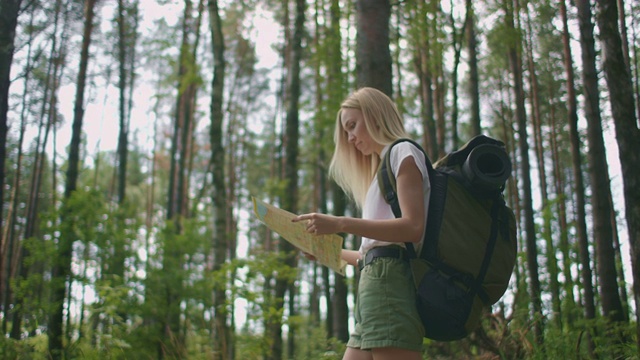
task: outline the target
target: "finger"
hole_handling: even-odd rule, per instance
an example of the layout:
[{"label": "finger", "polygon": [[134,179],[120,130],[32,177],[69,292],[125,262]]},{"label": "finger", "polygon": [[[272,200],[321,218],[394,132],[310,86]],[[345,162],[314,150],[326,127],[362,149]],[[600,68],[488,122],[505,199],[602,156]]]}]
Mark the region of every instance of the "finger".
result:
[{"label": "finger", "polygon": [[302,215],[299,215],[291,219],[293,220],[290,221],[294,222],[298,222],[303,220],[307,220],[309,218],[307,213]]}]

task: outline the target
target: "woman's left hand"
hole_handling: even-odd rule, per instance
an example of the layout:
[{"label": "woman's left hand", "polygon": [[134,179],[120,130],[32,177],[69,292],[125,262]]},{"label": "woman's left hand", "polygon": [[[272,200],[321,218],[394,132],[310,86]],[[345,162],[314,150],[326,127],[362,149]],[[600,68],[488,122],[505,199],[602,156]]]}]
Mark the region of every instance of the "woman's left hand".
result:
[{"label": "woman's left hand", "polygon": [[306,231],[312,234],[319,235],[331,234],[339,232],[340,223],[339,220],[340,218],[335,216],[317,213],[309,213],[300,215],[292,219],[292,222],[306,221]]}]

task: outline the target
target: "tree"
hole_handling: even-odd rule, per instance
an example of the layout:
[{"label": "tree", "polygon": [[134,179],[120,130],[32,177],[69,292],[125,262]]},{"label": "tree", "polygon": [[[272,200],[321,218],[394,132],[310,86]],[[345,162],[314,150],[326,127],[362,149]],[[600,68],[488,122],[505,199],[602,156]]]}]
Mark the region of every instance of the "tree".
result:
[{"label": "tree", "polygon": [[[3,1],[0,5],[0,209],[4,209],[4,194],[6,149],[8,128],[9,94],[11,69],[15,48],[14,44],[17,26],[22,0],[9,0]],[[3,224],[4,212],[0,211],[0,289],[5,289],[4,282],[9,280],[9,274],[4,271],[5,267],[3,263],[5,256],[3,252],[5,241],[4,237]]]},{"label": "tree", "polygon": [[[229,249],[229,232],[227,226],[227,203],[227,188],[225,178],[225,149],[223,145],[222,127],[223,123],[223,96],[225,88],[225,69],[226,65],[225,52],[225,43],[218,0],[211,0],[208,4],[211,37],[214,62],[210,111],[211,121],[210,132],[212,174],[213,179],[212,196],[212,202],[214,206],[214,234],[212,247],[213,253],[213,270],[223,279],[227,279],[221,270],[227,259],[227,253]],[[230,352],[233,347],[227,323],[228,319],[226,289],[220,285],[226,285],[226,281],[219,281],[219,286],[214,288],[213,297],[213,302],[215,309],[212,333],[217,359],[232,359]]]},{"label": "tree", "polygon": [[479,135],[481,131],[479,82],[478,73],[477,44],[476,28],[476,17],[472,0],[466,0],[466,10],[468,14],[468,20],[466,24],[466,33],[469,73],[469,83],[468,92],[471,99],[471,106],[470,110],[471,114],[471,136]]},{"label": "tree", "polygon": [[[340,5],[338,0],[331,0],[330,15],[330,28],[327,35],[328,47],[328,54],[327,58],[328,74],[326,81],[326,88],[333,89],[327,95],[327,108],[328,114],[335,114],[346,94],[346,82],[342,75],[343,58],[341,48],[340,22],[341,18]],[[344,342],[348,342],[349,334],[348,320],[349,312],[347,303],[348,291],[347,278],[334,273],[334,291],[332,296],[327,297],[333,311],[327,314],[327,333]],[[325,190],[332,194],[333,216],[344,216],[346,208],[346,197],[343,191],[335,182],[331,181],[326,185]],[[325,266],[323,270],[326,287],[329,288],[328,277],[328,270]],[[326,148],[326,144],[321,142],[319,146],[324,149],[324,153],[328,154],[330,150]],[[333,115],[327,125],[336,126]],[[332,134],[330,130],[325,129],[325,134]]]},{"label": "tree", "polygon": [[[118,173],[117,182],[117,203],[121,210],[118,214],[118,228],[124,230],[126,226],[125,222],[126,218],[125,207],[129,150],[129,131],[131,119],[131,112],[136,66],[136,46],[138,35],[138,4],[137,0],[129,4],[122,0],[118,0],[116,21],[118,37],[117,55],[118,71],[119,107],[119,133],[117,147]],[[131,246],[131,242],[126,237],[126,231],[118,232],[119,236],[114,236],[112,240],[113,254],[108,273],[113,276],[114,286],[125,284],[125,253],[127,248]],[[118,313],[124,320],[127,316],[122,308]]]},{"label": "tree", "polygon": [[515,18],[519,10],[517,4],[506,0],[504,4],[506,27],[512,32],[511,41],[508,45],[508,55],[510,68],[513,78],[514,86],[513,88],[516,108],[515,113],[518,130],[518,146],[520,159],[522,188],[522,205],[527,258],[527,267],[529,274],[530,293],[532,305],[532,313],[534,321],[534,338],[539,344],[543,344],[541,289],[539,278],[539,268],[537,259],[538,253],[537,247],[532,200],[531,171],[529,157],[529,150],[527,128],[527,117],[525,105],[525,96],[523,86],[521,51],[519,37],[513,35],[520,31],[515,26],[516,22]]},{"label": "tree", "polygon": [[418,91],[420,102],[422,129],[422,144],[428,156],[432,159],[436,159],[438,155],[438,140],[436,134],[436,129],[434,97],[433,85],[435,76],[433,71],[431,50],[432,45],[435,41],[430,35],[430,21],[428,16],[429,8],[427,3],[419,2],[411,2],[407,8],[409,15],[409,23],[411,27],[409,33],[411,37],[414,49],[412,53],[414,70],[418,79]]},{"label": "tree", "polygon": [[530,97],[532,112],[531,117],[532,121],[534,145],[536,156],[538,161],[538,165],[540,194],[542,201],[543,220],[542,235],[545,240],[545,246],[547,262],[547,269],[549,273],[549,287],[551,294],[551,301],[553,314],[552,318],[557,328],[561,328],[562,311],[560,297],[560,287],[558,279],[558,265],[556,261],[556,254],[557,250],[553,240],[552,227],[550,211],[550,202],[548,178],[545,159],[545,148],[543,142],[543,120],[540,97],[542,96],[537,72],[538,70],[534,58],[533,41],[534,43],[532,25],[530,14],[527,7],[526,11],[526,30],[524,38],[526,60],[528,67]]},{"label": "tree", "polygon": [[[301,66],[303,50],[302,44],[305,30],[305,24],[306,0],[295,0],[295,10],[294,31],[291,40],[291,62],[288,70],[287,97],[284,142],[285,150],[284,169],[283,173],[286,185],[286,190],[282,200],[282,207],[294,213],[297,213],[298,189],[299,120],[301,87]],[[284,305],[285,295],[288,289],[289,297],[289,317],[296,315],[295,302],[296,295],[294,282],[286,276],[279,276],[276,280],[275,292],[276,306],[281,309]],[[273,325],[273,339],[271,355],[272,359],[281,359],[283,354],[282,333],[282,325],[277,322]],[[293,246],[285,241],[280,241],[279,250],[285,258],[284,263],[291,268],[296,268],[296,257]],[[287,357],[292,358],[294,354],[296,327],[292,322],[289,326]]]},{"label": "tree", "polygon": [[356,87],[362,87],[367,86],[376,88],[390,96],[392,95],[392,61],[389,46],[389,23],[391,8],[389,0],[358,0],[356,3],[357,43],[356,52]]},{"label": "tree", "polygon": [[596,56],[590,5],[588,1],[577,1],[580,32],[580,41],[582,52],[583,74],[582,72],[585,100],[585,114],[588,125],[587,131],[589,168],[589,173],[592,193],[591,200],[593,211],[593,230],[596,247],[597,272],[599,283],[599,290],[603,313],[611,321],[622,321],[624,316],[618,290],[613,243],[613,230],[611,220],[612,207],[610,191],[610,181],[606,159],[599,99],[598,79],[596,65]]},{"label": "tree", "polygon": [[[49,350],[53,359],[64,359],[63,332],[64,301],[66,297],[66,282],[70,282],[72,254],[74,240],[73,225],[65,221],[65,213],[70,211],[67,207],[61,214],[61,232],[57,251],[58,255],[54,262],[52,273],[52,298],[53,310],[48,322]],[[84,26],[78,76],[77,78],[72,129],[72,135],[69,147],[69,157],[64,196],[65,201],[69,200],[76,189],[79,174],[80,154],[80,144],[84,114],[84,103],[85,89],[89,59],[89,50],[94,24],[95,7],[97,0],[87,0],[84,7]]]},{"label": "tree", "polygon": [[[615,127],[623,178],[625,201],[625,208],[631,253],[632,269],[634,281],[634,293],[636,305],[636,321],[637,347],[640,352],[640,294],[640,193],[637,189],[640,185],[640,171],[637,166],[640,162],[640,155],[637,151],[640,147],[640,131],[635,110],[632,82],[628,64],[628,54],[623,52],[623,45],[618,25],[618,6],[616,0],[597,0],[599,12],[597,20],[603,52],[603,69],[610,94],[609,98]],[[606,301],[612,301],[611,307],[604,310],[615,320],[625,319],[622,306],[617,304],[615,295],[611,299],[603,297],[603,307]],[[617,310],[621,314],[614,314]]]},{"label": "tree", "polygon": [[189,190],[190,159],[192,152],[193,123],[196,103],[195,99],[200,80],[197,72],[196,51],[200,35],[200,20],[202,16],[202,5],[204,0],[199,1],[197,20],[193,16],[193,4],[191,0],[186,0],[181,25],[181,39],[178,57],[177,72],[177,92],[171,144],[171,159],[166,219],[167,238],[164,244],[163,263],[163,277],[170,278],[167,274],[173,271],[183,276],[175,276],[161,284],[161,291],[164,295],[162,302],[163,308],[161,312],[159,342],[159,357],[171,356],[184,357],[186,353],[186,340],[181,318],[184,281],[184,268],[185,254],[176,241],[185,232],[184,223],[191,215],[188,208]]},{"label": "tree", "polygon": [[[567,10],[565,0],[560,0],[560,11],[563,27],[562,31],[564,63],[567,81],[567,104],[570,148],[571,152],[575,199],[576,227],[576,235],[581,268],[580,275],[584,292],[583,299],[585,318],[589,320],[595,319],[594,289],[593,289],[591,264],[587,234],[585,202],[585,188],[582,168],[583,160],[581,142],[578,128],[577,99],[575,88],[575,78],[570,43],[570,37],[567,18]],[[590,333],[587,333],[587,340],[589,352],[593,355],[595,345]]]}]

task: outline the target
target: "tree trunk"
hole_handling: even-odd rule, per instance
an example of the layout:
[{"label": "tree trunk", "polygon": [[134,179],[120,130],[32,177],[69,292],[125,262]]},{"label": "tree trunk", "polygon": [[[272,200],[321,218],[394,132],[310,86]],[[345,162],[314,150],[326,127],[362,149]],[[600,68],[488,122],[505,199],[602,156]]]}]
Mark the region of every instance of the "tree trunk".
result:
[{"label": "tree trunk", "polygon": [[[22,0],[5,0],[0,6],[0,164],[6,164],[6,148],[8,128],[8,122],[9,90],[11,83],[11,68],[15,49],[14,45],[18,16],[20,12]],[[5,272],[4,259],[6,255],[3,251],[6,239],[1,235],[4,234],[3,227],[3,217],[0,213],[0,289],[4,289],[5,280],[8,284],[10,274]],[[0,166],[0,209],[4,209],[5,166]],[[4,309],[3,320],[7,317],[7,310]]]},{"label": "tree trunk", "polygon": [[120,124],[117,148],[118,160],[118,203],[123,204],[125,198],[126,186],[127,153],[128,131],[128,122],[126,118],[126,98],[127,76],[126,66],[127,50],[127,42],[128,38],[127,33],[127,26],[125,23],[125,15],[124,0],[118,0],[117,16],[118,36],[118,61],[119,81],[118,85],[119,95],[119,118]]},{"label": "tree trunk", "polygon": [[[28,93],[32,71],[31,67],[32,55],[33,35],[29,34],[26,69],[24,77],[24,88],[22,96],[22,102],[20,118],[20,128],[17,148],[18,152],[11,195],[9,203],[9,208],[7,212],[7,223],[3,231],[1,223],[2,214],[0,214],[0,291],[0,304],[3,304],[2,334],[6,334],[10,308],[12,303],[16,304],[20,299],[13,300],[11,284],[12,273],[11,269],[14,261],[14,255],[19,255],[21,246],[15,242],[17,235],[14,229],[15,225],[17,224],[19,204],[19,197],[21,186],[21,181],[24,139],[27,125],[26,112],[29,98]],[[12,309],[13,316],[11,337],[17,340],[20,333],[22,312],[18,305]],[[22,262],[22,258],[18,257],[16,262],[18,267],[17,273],[19,274]],[[29,26],[33,26],[34,18],[33,12],[30,17],[30,21]],[[6,159],[2,158],[0,164],[4,164]],[[3,180],[0,180],[0,186],[3,186]],[[2,208],[2,201],[0,201],[0,208]],[[0,189],[0,200],[2,192]],[[4,143],[0,146],[5,147]]]},{"label": "tree trunk", "polygon": [[[304,33],[304,26],[306,6],[305,0],[295,0],[296,6],[293,37],[291,39],[291,60],[289,69],[287,89],[287,109],[285,127],[285,137],[284,141],[285,149],[284,176],[286,183],[286,190],[282,200],[282,207],[293,213],[297,213],[298,189],[298,175],[299,107],[301,89],[300,78],[300,73],[302,58],[302,41]],[[295,316],[295,293],[292,281],[278,273],[275,289],[275,295],[278,308],[284,306],[285,292],[289,290],[289,316]],[[281,320],[278,324],[274,324],[273,329],[272,348],[271,355],[272,359],[281,359],[283,355],[282,332]],[[295,250],[291,244],[285,241],[280,241],[279,251],[285,256],[285,264],[292,268],[296,268],[296,259]],[[289,324],[287,357],[292,359],[295,346],[294,338],[297,330],[294,324]]]},{"label": "tree trunk", "polygon": [[[615,0],[598,0],[599,13],[597,19],[600,34],[603,53],[603,68],[610,95],[609,98],[614,121],[622,173],[625,201],[625,210],[629,240],[631,248],[631,259],[634,282],[634,293],[636,305],[636,316],[637,346],[640,351],[640,301],[640,193],[638,189],[640,185],[640,171],[637,166],[640,162],[640,131],[636,117],[631,78],[625,58],[617,20],[617,8]],[[611,312],[622,311],[621,306],[614,302],[611,308]],[[614,319],[620,319],[619,315],[613,313]]]},{"label": "tree trunk", "polygon": [[[529,151],[526,113],[521,60],[520,43],[515,41],[509,44],[508,56],[514,83],[513,91],[515,96],[516,116],[518,131],[518,146],[520,158],[522,187],[522,205],[527,257],[527,266],[529,274],[529,282],[534,324],[534,336],[537,343],[543,344],[543,336],[541,290],[539,276],[539,268],[537,260],[538,253],[536,239],[532,200],[531,173],[529,157]],[[515,22],[514,18],[518,12],[516,4],[515,9],[507,2],[505,7],[506,13],[506,25],[508,29],[512,29],[514,34],[516,33]]]},{"label": "tree trunk", "polygon": [[[566,5],[565,0],[560,0],[560,7],[563,26],[563,40],[564,62],[567,79],[567,89],[568,121],[574,185],[576,222],[576,239],[578,243],[578,253],[581,265],[580,276],[584,293],[583,298],[584,313],[587,320],[595,319],[596,312],[595,307],[595,300],[593,284],[593,278],[587,233],[585,204],[586,200],[585,189],[582,170],[582,155],[581,140],[578,128],[577,101],[574,82],[574,74],[570,43],[570,36],[568,28]],[[584,5],[589,6],[587,2],[578,2],[578,17],[580,25],[580,38],[592,37],[592,29],[589,25],[590,13],[585,13]],[[587,339],[589,352],[592,357],[595,352],[595,346],[590,332],[588,330]],[[581,41],[583,51],[589,47]]]},{"label": "tree trunk", "polygon": [[[67,209],[63,209],[61,216],[61,233],[57,250],[58,254],[52,269],[52,311],[48,324],[48,343],[49,351],[53,359],[64,359],[63,330],[64,302],[66,294],[66,285],[68,280],[70,284],[72,250],[73,246],[73,233],[72,224],[68,224],[65,220]],[[77,82],[73,116],[72,135],[69,147],[69,156],[64,197],[66,203],[76,189],[79,172],[80,152],[80,146],[84,113],[84,95],[89,58],[89,49],[93,27],[94,11],[96,0],[87,0],[84,5],[84,15],[85,19],[82,44]]]},{"label": "tree trunk", "polygon": [[596,248],[597,271],[603,314],[613,321],[622,320],[621,303],[618,290],[613,243],[613,233],[611,221],[611,213],[613,209],[610,199],[610,182],[604,144],[601,114],[600,110],[597,72],[595,63],[596,57],[590,5],[588,1],[581,0],[577,2],[578,8],[581,39],[583,70],[583,79],[585,99],[585,114],[587,121],[589,170],[592,190],[591,200],[593,211],[593,229]]},{"label": "tree trunk", "polygon": [[479,81],[477,55],[477,42],[475,29],[476,19],[475,13],[473,9],[473,0],[466,0],[466,10],[468,14],[468,20],[466,24],[467,46],[469,73],[469,86],[468,91],[471,102],[471,106],[470,110],[471,116],[471,137],[481,134],[482,130],[481,130],[479,90]]},{"label": "tree trunk", "polygon": [[[349,311],[347,303],[348,291],[347,278],[335,273],[335,281],[333,298],[331,300],[333,304],[334,313],[332,314],[333,318],[333,328],[331,330],[335,338],[345,343],[349,340],[349,326],[348,328]],[[343,216],[346,211],[346,196],[340,187],[334,182],[331,183],[333,198],[334,215]]]},{"label": "tree trunk", "polygon": [[356,39],[357,43],[356,50],[356,83],[357,87],[362,87],[366,86],[376,88],[388,95],[392,97],[392,61],[389,46],[390,41],[389,34],[389,24],[391,9],[389,0],[357,0],[356,5],[356,14],[357,32]]},{"label": "tree trunk", "polygon": [[[223,97],[225,85],[225,70],[226,64],[224,35],[222,31],[222,23],[218,1],[214,0],[208,2],[208,8],[214,63],[212,85],[211,106],[210,110],[211,114],[210,136],[213,185],[212,200],[214,209],[214,229],[215,233],[212,246],[213,252],[213,271],[218,272],[227,260],[228,245],[227,222],[227,197],[225,175],[225,150],[223,146]],[[229,359],[228,352],[231,347],[229,330],[227,325],[228,313],[226,309],[227,299],[224,284],[221,288],[215,287],[213,293],[214,314],[213,344],[217,360]],[[218,283],[226,284],[226,280]]]},{"label": "tree trunk", "polygon": [[459,31],[456,28],[456,23],[453,9],[451,9],[450,20],[452,29],[454,56],[454,64],[451,78],[452,86],[451,84],[452,94],[451,117],[451,145],[453,149],[457,149],[460,144],[458,129],[458,99],[458,78],[459,66],[461,59],[461,53],[463,45],[463,40],[465,31],[470,22],[471,11],[472,11],[471,7],[467,3],[466,15]]},{"label": "tree trunk", "polygon": [[[193,5],[191,0],[185,0],[185,4],[181,26],[182,34],[178,58],[177,95],[171,147],[171,161],[166,218],[173,226],[167,240],[163,245],[163,273],[180,272],[184,264],[183,251],[174,244],[174,237],[182,233],[183,220],[188,216],[188,170],[190,151],[190,140],[192,135],[193,99],[195,95],[194,76],[196,59],[190,51],[196,46],[190,43],[190,37],[194,35],[197,40],[199,33],[199,28],[194,24],[193,11]],[[161,283],[163,298],[163,308],[161,312],[158,346],[158,354],[159,358],[175,356],[180,357],[186,356],[186,338],[183,331],[181,318],[182,311],[181,307],[183,284],[179,276],[172,279],[167,279]]]},{"label": "tree trunk", "polygon": [[[327,118],[328,126],[335,126],[334,116],[345,96],[345,83],[341,69],[344,62],[341,50],[341,38],[340,27],[341,13],[339,0],[331,0],[331,27],[328,35],[330,58],[327,65],[328,69],[327,87],[332,90],[328,93],[327,106],[331,115],[330,122]],[[332,311],[327,312],[326,326],[328,337],[334,337],[346,343],[349,337],[349,311],[347,303],[348,292],[347,279],[339,274],[334,274],[333,296],[331,295],[328,278],[330,270],[323,266],[323,274],[326,286],[325,295]],[[331,180],[324,190],[332,194],[333,215],[340,216],[345,215],[346,201],[344,191]]]},{"label": "tree trunk", "polygon": [[560,295],[560,288],[558,277],[559,272],[556,254],[556,247],[553,241],[554,234],[552,230],[551,209],[547,179],[546,161],[545,150],[543,142],[541,106],[539,97],[540,89],[535,62],[533,56],[533,41],[531,21],[529,12],[526,11],[527,18],[526,23],[527,28],[525,41],[530,87],[530,102],[531,100],[533,130],[535,151],[537,157],[539,178],[540,194],[542,203],[543,225],[543,236],[545,241],[546,259],[546,263],[549,275],[549,289],[551,293],[551,303],[553,312],[551,319],[559,330],[562,328],[562,315]]}]

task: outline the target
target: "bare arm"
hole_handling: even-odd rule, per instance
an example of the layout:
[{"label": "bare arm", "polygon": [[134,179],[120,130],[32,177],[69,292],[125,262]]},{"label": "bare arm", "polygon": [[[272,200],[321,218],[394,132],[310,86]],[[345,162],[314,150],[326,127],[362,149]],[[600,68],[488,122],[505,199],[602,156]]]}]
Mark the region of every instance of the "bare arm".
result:
[{"label": "bare arm", "polygon": [[357,260],[361,258],[359,251],[353,250],[342,249],[341,255],[342,259],[346,261],[349,264],[355,266],[357,265]]},{"label": "bare arm", "polygon": [[419,242],[424,228],[425,212],[423,199],[424,195],[422,183],[422,176],[413,157],[408,157],[403,160],[396,178],[398,198],[403,217],[398,218],[381,220],[377,219],[364,219],[348,217],[339,217],[317,213],[303,214],[293,219],[293,221],[300,221],[307,220],[307,231],[319,235],[343,232],[389,242]]}]

